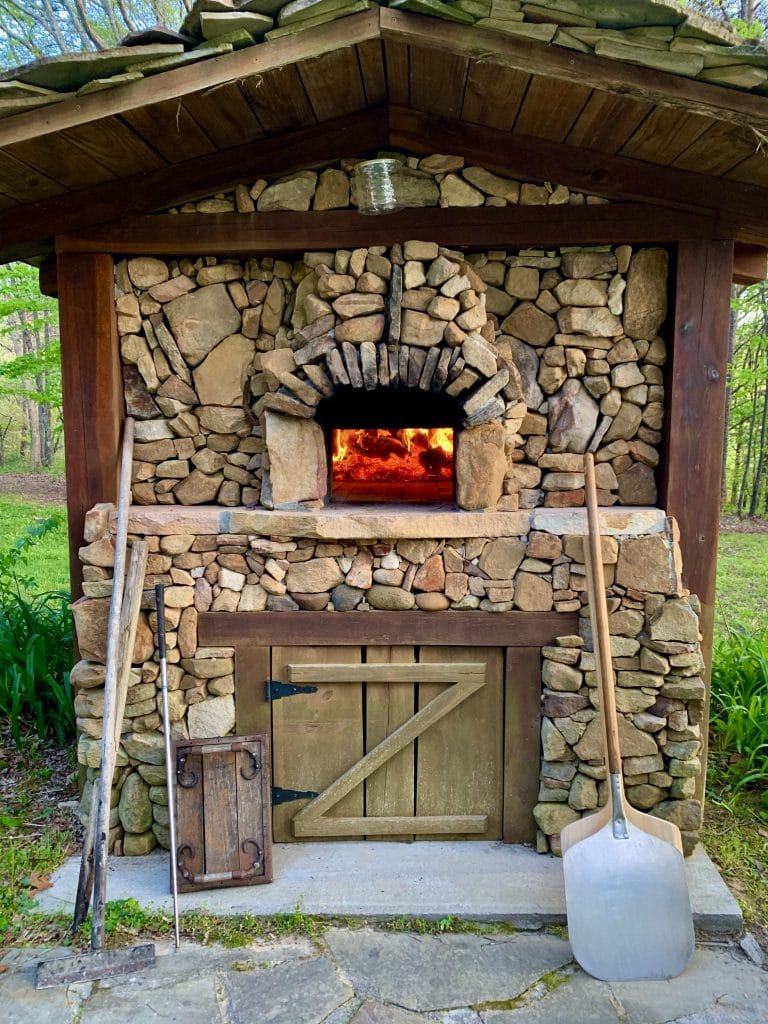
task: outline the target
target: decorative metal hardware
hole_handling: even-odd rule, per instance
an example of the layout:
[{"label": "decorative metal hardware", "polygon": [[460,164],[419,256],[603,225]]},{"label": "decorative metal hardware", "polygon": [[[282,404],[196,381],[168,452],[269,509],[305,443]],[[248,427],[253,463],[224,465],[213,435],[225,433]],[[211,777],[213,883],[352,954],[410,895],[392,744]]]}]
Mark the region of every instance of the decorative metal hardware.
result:
[{"label": "decorative metal hardware", "polygon": [[311,685],[301,685],[283,682],[278,680],[265,679],[265,702],[271,702],[281,698],[304,693],[312,693],[317,692],[318,687]]},{"label": "decorative metal hardware", "polygon": [[253,859],[250,869],[224,872],[204,873],[193,873],[184,864],[184,860],[194,858],[195,854],[194,847],[190,844],[181,844],[177,850],[177,868],[184,880],[190,884],[207,885],[225,882],[246,880],[261,873],[263,853],[261,846],[255,839],[247,838],[241,844],[241,849],[244,853],[248,853],[248,846],[253,847]]},{"label": "decorative metal hardware", "polygon": [[182,752],[177,753],[176,770],[176,776],[178,785],[186,789],[194,788],[197,784],[198,780],[198,776],[192,769],[187,766],[187,755]]},{"label": "decorative metal hardware", "polygon": [[273,806],[301,799],[313,799],[320,794],[314,791],[302,791],[289,789],[285,789],[280,787],[272,787],[272,802]]},{"label": "decorative metal hardware", "polygon": [[[240,774],[243,779],[249,781],[255,778],[261,769],[261,763],[258,757],[249,749],[243,747],[242,751],[250,761],[250,765],[247,769],[243,763],[240,768]],[[247,840],[244,842],[251,842],[251,840]]]}]

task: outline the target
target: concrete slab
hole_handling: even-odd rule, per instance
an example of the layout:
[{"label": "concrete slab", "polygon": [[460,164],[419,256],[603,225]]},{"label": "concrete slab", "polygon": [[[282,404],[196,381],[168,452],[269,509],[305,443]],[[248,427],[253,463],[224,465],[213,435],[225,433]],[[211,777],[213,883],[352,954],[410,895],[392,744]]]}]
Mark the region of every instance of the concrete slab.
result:
[{"label": "concrete slab", "polygon": [[[404,843],[330,842],[279,844],[274,847],[274,881],[270,884],[181,894],[179,901],[181,910],[204,908],[219,914],[253,913],[263,915],[292,911],[298,904],[308,914],[377,920],[401,916],[432,918],[450,916],[476,920],[505,920],[526,929],[566,923],[562,863],[555,857],[538,855],[529,848],[492,842],[440,842]],[[711,935],[736,935],[744,926],[740,910],[702,846],[686,862],[695,925],[699,932]],[[168,890],[168,854],[155,853],[146,857],[110,859],[107,889],[110,901],[134,897],[144,907],[170,910],[171,900]],[[72,913],[80,861],[71,857],[54,875],[52,887],[37,897],[40,911]]]}]

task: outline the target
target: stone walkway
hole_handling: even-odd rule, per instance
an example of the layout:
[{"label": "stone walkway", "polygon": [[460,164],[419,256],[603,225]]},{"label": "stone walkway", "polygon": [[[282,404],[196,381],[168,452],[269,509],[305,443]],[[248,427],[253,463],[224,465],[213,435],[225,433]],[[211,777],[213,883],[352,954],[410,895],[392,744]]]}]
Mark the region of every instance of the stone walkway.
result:
[{"label": "stone walkway", "polygon": [[768,1020],[768,974],[744,955],[737,943],[701,944],[683,975],[668,982],[602,983],[591,979],[574,964],[567,940],[544,932],[428,935],[361,928],[330,927],[317,942],[287,939],[235,950],[184,943],[177,953],[165,943],[156,945],[157,966],[138,975],[39,991],[34,988],[37,962],[68,951],[19,949],[7,953],[1,962],[9,969],[0,975],[0,1015],[5,1024],[142,1024],[155,1021],[184,1024],[471,1024],[735,1024],[748,1024]]}]

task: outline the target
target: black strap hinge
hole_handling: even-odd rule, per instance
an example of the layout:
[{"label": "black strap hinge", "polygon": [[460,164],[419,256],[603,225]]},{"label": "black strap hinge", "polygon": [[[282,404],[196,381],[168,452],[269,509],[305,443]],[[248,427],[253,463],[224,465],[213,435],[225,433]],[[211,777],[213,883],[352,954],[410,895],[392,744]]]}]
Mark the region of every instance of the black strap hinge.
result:
[{"label": "black strap hinge", "polygon": [[276,787],[272,787],[272,806],[301,799],[313,799],[320,794],[314,791],[301,791]]},{"label": "black strap hinge", "polygon": [[317,692],[318,686],[293,684],[271,679],[265,679],[265,702],[271,702],[281,698],[304,693],[312,693]]}]

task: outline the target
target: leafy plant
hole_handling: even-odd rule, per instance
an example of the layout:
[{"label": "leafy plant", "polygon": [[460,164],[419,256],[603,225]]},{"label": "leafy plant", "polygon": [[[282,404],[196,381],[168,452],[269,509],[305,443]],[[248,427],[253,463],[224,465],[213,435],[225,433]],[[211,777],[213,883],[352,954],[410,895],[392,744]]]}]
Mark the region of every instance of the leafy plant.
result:
[{"label": "leafy plant", "polygon": [[28,573],[27,560],[30,550],[40,539],[60,525],[61,517],[55,515],[28,528],[12,547],[0,555],[0,713],[7,718],[14,741],[21,747],[23,726],[30,725],[41,738],[54,734],[61,743],[74,733],[75,718],[69,675],[72,646],[72,623],[68,593],[56,591],[35,593],[35,579]]},{"label": "leafy plant", "polygon": [[768,629],[751,634],[737,629],[728,629],[716,642],[713,654],[712,687],[710,731],[714,751],[730,755],[724,770],[728,786],[735,792],[745,787],[768,783]]}]

